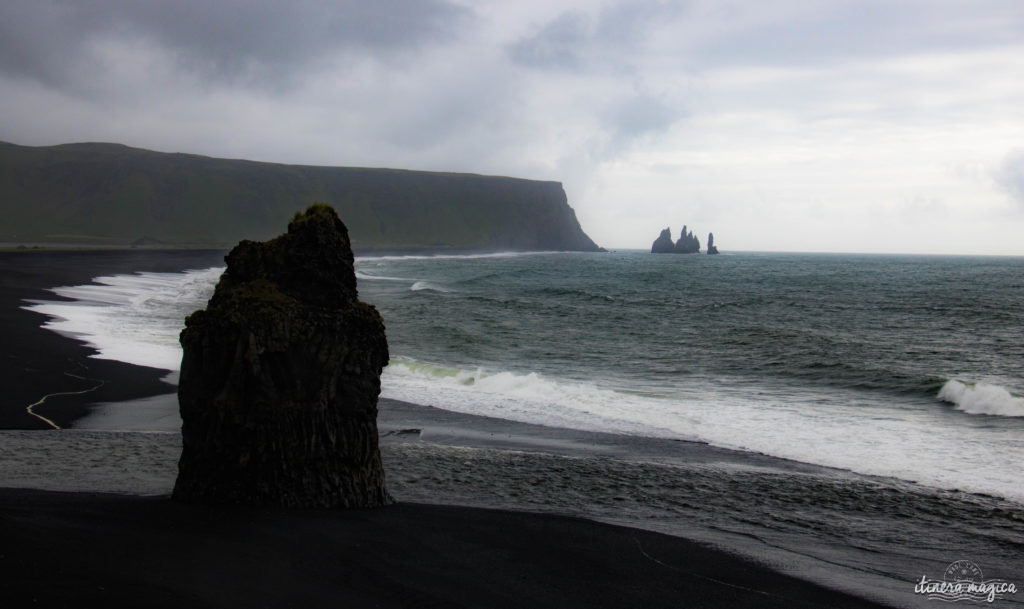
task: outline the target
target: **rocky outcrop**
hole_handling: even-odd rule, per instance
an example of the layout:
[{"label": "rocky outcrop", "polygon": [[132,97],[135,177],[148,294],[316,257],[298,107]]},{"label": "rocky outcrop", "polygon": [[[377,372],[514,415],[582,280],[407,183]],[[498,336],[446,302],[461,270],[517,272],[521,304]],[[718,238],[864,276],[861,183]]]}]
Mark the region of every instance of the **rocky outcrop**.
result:
[{"label": "rocky outcrop", "polygon": [[378,445],[376,420],[381,371],[389,357],[383,321],[374,307],[358,301],[351,248],[346,227],[329,206],[317,204],[292,219],[286,234],[264,243],[243,240],[226,257],[227,267],[206,309],[190,314],[180,338],[184,350],[179,387],[183,448],[173,498],[189,502],[318,507],[369,507],[389,504]]},{"label": "rocky outcrop", "polygon": [[[671,237],[671,232],[669,228],[664,229],[652,245],[651,253],[667,253],[688,254],[700,252],[700,240],[684,225],[679,238],[674,244]],[[708,254],[717,254],[718,250],[713,246],[713,235],[709,233],[708,248]]]},{"label": "rocky outcrop", "polygon": [[675,251],[675,246],[672,240],[670,228],[665,228],[660,234],[658,238],[653,242],[651,250],[652,253],[671,253]]},{"label": "rocky outcrop", "polygon": [[700,249],[700,244],[698,239],[693,235],[692,231],[688,231],[686,226],[684,225],[679,239],[675,245],[675,253],[698,253]]},{"label": "rocky outcrop", "polygon": [[719,253],[718,249],[714,244],[714,238],[713,233],[709,233],[708,237],[707,246],[707,255],[714,255]]}]

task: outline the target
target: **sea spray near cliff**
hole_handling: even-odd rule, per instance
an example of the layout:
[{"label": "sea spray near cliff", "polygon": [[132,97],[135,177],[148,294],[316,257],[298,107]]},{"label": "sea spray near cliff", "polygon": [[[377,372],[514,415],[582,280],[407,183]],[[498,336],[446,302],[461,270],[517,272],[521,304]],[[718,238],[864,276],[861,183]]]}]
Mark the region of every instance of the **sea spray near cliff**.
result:
[{"label": "sea spray near cliff", "polygon": [[[638,253],[608,254],[518,254],[469,257],[371,257],[356,259],[362,297],[378,306],[387,317],[393,361],[382,378],[384,396],[461,411],[537,423],[664,438],[692,439],[873,474],[894,476],[942,488],[960,488],[1022,499],[1019,467],[1024,418],[964,411],[937,397],[944,384],[953,379],[1000,387],[1011,395],[1022,393],[1019,364],[1024,358],[1019,340],[1024,324],[1019,310],[1021,259],[725,254],[715,257],[656,257]],[[196,306],[179,302],[181,317]],[[438,288],[414,290],[417,283]]]}]

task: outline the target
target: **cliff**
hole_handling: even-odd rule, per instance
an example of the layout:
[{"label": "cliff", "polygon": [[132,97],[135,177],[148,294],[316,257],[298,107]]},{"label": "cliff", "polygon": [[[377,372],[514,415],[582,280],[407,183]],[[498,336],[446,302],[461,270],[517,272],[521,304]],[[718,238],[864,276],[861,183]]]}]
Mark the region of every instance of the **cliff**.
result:
[{"label": "cliff", "polygon": [[376,421],[381,372],[389,357],[383,322],[374,307],[358,301],[352,255],[346,228],[329,206],[315,205],[293,219],[286,234],[266,243],[242,241],[226,257],[227,266],[206,309],[190,314],[180,338],[183,349],[179,388],[183,448],[173,498],[184,502],[321,507],[372,507],[389,503],[379,449]]},{"label": "cliff", "polygon": [[406,170],[288,165],[155,152],[113,144],[71,144],[48,147],[28,147],[0,142],[0,243],[59,242],[106,246],[127,245],[140,240],[172,247],[226,247],[243,239],[271,239],[296,211],[316,200],[328,203],[344,218],[355,250],[447,250],[451,251],[546,250],[597,251],[601,249],[582,231],[560,183],[467,174],[420,172]]}]

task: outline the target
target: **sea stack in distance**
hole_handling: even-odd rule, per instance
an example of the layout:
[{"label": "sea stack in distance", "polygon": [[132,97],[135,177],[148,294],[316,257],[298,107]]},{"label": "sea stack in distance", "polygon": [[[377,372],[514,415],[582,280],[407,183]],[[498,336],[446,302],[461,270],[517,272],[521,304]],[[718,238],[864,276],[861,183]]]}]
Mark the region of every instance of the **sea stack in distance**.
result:
[{"label": "sea stack in distance", "polygon": [[675,250],[675,245],[672,239],[670,228],[664,228],[661,232],[658,238],[652,243],[651,253],[673,253]]},{"label": "sea stack in distance", "polygon": [[268,242],[241,241],[225,258],[227,266],[206,309],[189,315],[180,338],[184,351],[179,386],[183,447],[173,498],[184,502],[315,507],[365,508],[390,504],[379,451],[376,418],[381,372],[389,357],[383,321],[375,308],[358,300],[351,248],[347,229],[330,206],[317,203],[291,220],[286,233]]},{"label": "sea stack in distance", "polygon": [[[670,228],[666,228],[662,230],[658,238],[652,243],[651,253],[664,253],[685,254],[700,253],[700,240],[684,225],[681,231],[679,239],[673,243]],[[713,238],[713,234],[709,233],[708,246],[707,254],[717,254],[718,250],[714,247]]]},{"label": "sea stack in distance", "polygon": [[714,237],[713,233],[708,233],[707,250],[707,255],[715,255],[719,253],[717,248],[714,244]]}]

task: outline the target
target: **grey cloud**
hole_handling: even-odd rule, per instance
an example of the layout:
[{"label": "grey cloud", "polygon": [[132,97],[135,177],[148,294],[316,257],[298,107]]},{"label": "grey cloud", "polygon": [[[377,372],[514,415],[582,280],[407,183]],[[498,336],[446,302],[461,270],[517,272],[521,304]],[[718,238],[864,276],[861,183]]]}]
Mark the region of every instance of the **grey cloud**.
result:
[{"label": "grey cloud", "polygon": [[1000,166],[995,173],[995,178],[998,185],[1006,192],[1024,209],[1024,149],[1016,149],[1008,154]]},{"label": "grey cloud", "polygon": [[94,30],[98,27],[105,27],[101,19],[96,19],[89,13],[80,14],[77,6],[60,3],[36,2],[32,0],[14,0],[0,4],[0,73],[32,78],[48,85],[55,85],[67,79],[73,71],[70,65],[78,60],[88,36],[85,32]]},{"label": "grey cloud", "polygon": [[646,93],[639,93],[634,96],[620,101],[612,105],[606,113],[606,119],[613,128],[617,137],[630,139],[651,133],[661,132],[669,128],[672,124],[686,115],[684,111],[672,108],[665,101]]},{"label": "grey cloud", "polygon": [[52,86],[66,84],[88,59],[90,43],[110,37],[146,42],[172,55],[181,65],[208,78],[283,78],[314,65],[335,51],[353,51],[382,56],[413,49],[427,43],[444,41],[452,37],[469,15],[467,10],[443,0],[345,0],[341,1],[307,0],[280,2],[273,0],[164,1],[136,0],[80,0],[74,3],[57,0],[14,0],[0,4],[0,71],[34,79]]},{"label": "grey cloud", "polygon": [[814,65],[853,58],[860,59],[936,51],[946,52],[1004,44],[1019,44],[1024,15],[1019,0],[992,0],[980,11],[975,4],[949,0],[913,0],[897,3],[886,0],[843,0],[839,2],[791,5],[789,10],[781,10],[771,19],[739,21],[726,12],[718,21],[719,33],[691,49],[690,59],[702,65]]},{"label": "grey cloud", "polygon": [[635,46],[642,43],[644,35],[650,27],[681,14],[684,3],[677,1],[655,0],[631,0],[604,5],[593,17],[581,12],[565,12],[507,47],[508,54],[514,62],[531,68],[578,69],[596,67],[622,61],[629,62]]},{"label": "grey cloud", "polygon": [[676,123],[689,115],[684,108],[675,107],[665,100],[638,89],[632,94],[609,104],[601,114],[600,118],[607,138],[601,145],[591,151],[594,157],[607,160],[616,157],[629,148],[640,138],[664,133]]},{"label": "grey cloud", "polygon": [[586,15],[575,12],[567,12],[545,25],[534,35],[522,38],[507,49],[513,61],[525,66],[544,68],[576,68],[582,65],[581,55],[588,41],[590,25]]},{"label": "grey cloud", "polygon": [[594,37],[606,44],[634,44],[641,41],[650,28],[683,15],[687,3],[677,1],[655,0],[634,0],[606,5],[599,15]]}]

